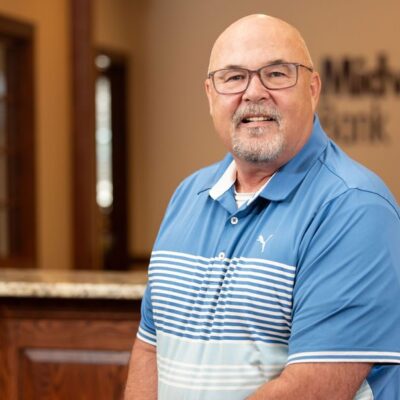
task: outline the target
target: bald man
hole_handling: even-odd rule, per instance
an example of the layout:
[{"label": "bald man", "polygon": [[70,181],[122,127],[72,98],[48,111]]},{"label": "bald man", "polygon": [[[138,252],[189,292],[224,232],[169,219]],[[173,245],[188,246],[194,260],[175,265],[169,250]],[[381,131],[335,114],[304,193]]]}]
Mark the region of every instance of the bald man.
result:
[{"label": "bald man", "polygon": [[229,152],[225,159],[190,176],[179,186],[169,205],[153,250],[149,270],[149,283],[142,304],[142,317],[131,360],[125,400],[262,400],[373,400],[400,400],[400,223],[399,208],[390,192],[378,177],[350,159],[325,134],[315,113],[322,84],[305,43],[298,31],[284,21],[264,15],[252,15],[236,21],[219,36],[212,50],[205,88],[215,129]]}]

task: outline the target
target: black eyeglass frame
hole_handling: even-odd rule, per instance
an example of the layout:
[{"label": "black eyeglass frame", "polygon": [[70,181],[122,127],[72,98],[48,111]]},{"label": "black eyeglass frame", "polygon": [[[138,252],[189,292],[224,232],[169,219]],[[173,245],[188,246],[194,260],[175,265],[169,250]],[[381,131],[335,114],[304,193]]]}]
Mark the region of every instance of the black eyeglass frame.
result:
[{"label": "black eyeglass frame", "polygon": [[[283,62],[285,63],[274,63],[265,65],[261,67],[256,70],[251,70],[244,68],[225,68],[213,71],[208,73],[208,77],[212,82],[215,89],[217,93],[224,95],[237,94],[244,93],[247,89],[251,81],[253,75],[256,74],[264,87],[269,90],[280,90],[287,89],[293,87],[297,84],[298,80],[298,68],[302,67],[306,69],[311,72],[315,72],[313,68],[299,63]],[[283,87],[279,88],[270,88],[264,84],[260,74],[261,70],[267,67],[276,65],[292,65],[296,67],[296,78],[294,83],[288,86]],[[222,71],[229,71],[234,70],[245,71],[249,74],[247,83],[246,87],[242,90],[235,92],[224,93],[217,90],[214,78],[215,73]]]}]

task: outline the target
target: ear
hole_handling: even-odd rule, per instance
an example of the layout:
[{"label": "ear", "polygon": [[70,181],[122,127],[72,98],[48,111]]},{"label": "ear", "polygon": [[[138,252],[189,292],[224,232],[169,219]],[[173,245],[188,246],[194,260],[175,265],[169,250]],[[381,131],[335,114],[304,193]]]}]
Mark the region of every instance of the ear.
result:
[{"label": "ear", "polygon": [[213,106],[212,91],[213,89],[211,80],[208,77],[205,81],[204,86],[205,84],[205,89],[208,100],[209,106],[209,110],[211,117],[213,114]]},{"label": "ear", "polygon": [[319,74],[315,70],[312,74],[310,82],[310,91],[313,110],[314,113],[316,109],[318,104],[318,103],[321,90],[321,80]]}]

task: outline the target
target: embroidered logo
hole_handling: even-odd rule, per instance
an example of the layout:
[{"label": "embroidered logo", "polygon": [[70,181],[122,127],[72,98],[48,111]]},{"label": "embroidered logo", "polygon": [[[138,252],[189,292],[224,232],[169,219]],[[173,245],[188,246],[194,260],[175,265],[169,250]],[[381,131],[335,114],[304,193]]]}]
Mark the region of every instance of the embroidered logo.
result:
[{"label": "embroidered logo", "polygon": [[261,245],[261,252],[264,252],[265,246],[270,239],[272,239],[273,235],[269,235],[267,239],[264,239],[263,235],[261,233],[258,237],[257,242],[259,242]]}]

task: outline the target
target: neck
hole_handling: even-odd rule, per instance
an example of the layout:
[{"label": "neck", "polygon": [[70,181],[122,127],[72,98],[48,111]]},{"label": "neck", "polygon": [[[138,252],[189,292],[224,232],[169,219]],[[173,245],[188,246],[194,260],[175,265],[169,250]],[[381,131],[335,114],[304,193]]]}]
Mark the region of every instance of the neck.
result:
[{"label": "neck", "polygon": [[264,164],[251,164],[245,163],[240,160],[235,159],[236,164],[237,168],[237,174],[236,178],[235,187],[237,192],[250,193],[255,193],[268,181],[278,168],[274,168],[268,165]]}]

